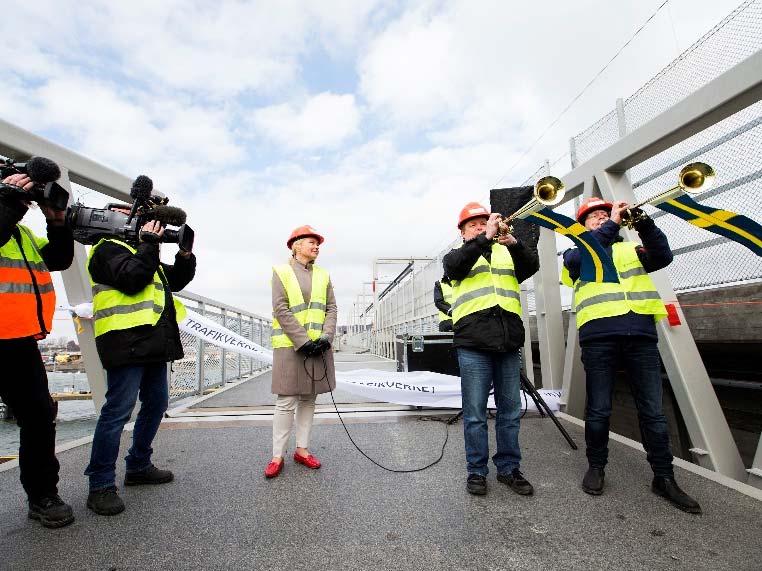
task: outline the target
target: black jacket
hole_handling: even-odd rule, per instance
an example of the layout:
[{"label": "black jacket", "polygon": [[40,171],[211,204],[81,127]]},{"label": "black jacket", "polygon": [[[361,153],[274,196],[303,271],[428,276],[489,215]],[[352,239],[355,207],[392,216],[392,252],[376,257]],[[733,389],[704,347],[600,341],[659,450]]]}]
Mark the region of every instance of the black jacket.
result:
[{"label": "black jacket", "polygon": [[[48,224],[47,229],[48,243],[40,249],[40,253],[49,271],[61,271],[67,269],[72,263],[74,251],[72,230],[66,226],[57,226]],[[0,246],[4,246],[9,240],[16,240],[20,247],[21,241],[21,231],[17,225],[25,215],[28,209],[24,204],[18,201],[0,201]],[[41,314],[42,299],[38,296],[38,314]],[[40,325],[41,330],[45,327],[40,316]]]},{"label": "black jacket", "polygon": [[[658,339],[653,316],[640,314],[630,311],[624,315],[590,320],[579,329],[579,343],[614,336],[636,336]],[[636,248],[637,255],[645,270],[650,273],[662,269],[671,263],[673,256],[666,236],[655,224],[652,219],[648,219],[638,225],[638,233],[643,245]],[[612,244],[623,240],[619,234],[620,226],[609,219],[597,230],[591,233],[611,256],[612,254]],[[563,259],[572,281],[576,281],[580,274],[581,259],[578,249],[573,248],[564,252]]]},{"label": "black jacket", "polygon": [[451,304],[445,301],[440,281],[436,281],[434,285],[434,303],[438,310],[450,316]]},{"label": "black jacket", "polygon": [[[161,278],[164,285],[165,295],[164,311],[156,325],[145,325],[106,333],[96,338],[96,344],[102,364],[106,369],[127,365],[134,365],[173,361],[184,357],[171,291],[182,290],[195,276],[196,260],[192,253],[187,259],[177,254],[174,265],[161,264],[166,276]],[[103,242],[95,251],[89,263],[89,270],[94,282],[114,287],[127,294],[136,294],[151,283],[160,263],[158,245],[142,242],[138,245],[136,255],[114,242]]]},{"label": "black jacket", "polygon": [[[454,324],[454,346],[480,350],[500,352],[511,351],[523,346],[525,333],[521,317],[498,306],[496,306],[464,316]],[[481,255],[490,261],[493,241],[486,238],[485,234],[481,234],[474,239],[466,242],[459,248],[453,249],[443,258],[444,271],[451,280],[463,280]],[[540,268],[537,254],[520,242],[507,248],[513,260],[516,277],[519,283],[532,276]]]}]

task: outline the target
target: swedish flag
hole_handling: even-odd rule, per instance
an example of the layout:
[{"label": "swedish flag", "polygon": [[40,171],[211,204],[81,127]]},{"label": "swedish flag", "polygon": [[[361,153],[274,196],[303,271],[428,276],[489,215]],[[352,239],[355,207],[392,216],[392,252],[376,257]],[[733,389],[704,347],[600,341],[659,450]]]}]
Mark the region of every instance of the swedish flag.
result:
[{"label": "swedish flag", "polygon": [[726,237],[745,246],[759,256],[762,256],[762,226],[747,217],[736,213],[699,204],[687,195],[682,195],[656,205],[660,209],[675,215],[698,227]]},{"label": "swedish flag", "polygon": [[611,258],[600,244],[583,225],[572,219],[548,208],[544,208],[523,218],[542,227],[548,228],[571,239],[579,249],[581,257],[581,263],[580,280],[585,281],[619,283],[618,274]]}]

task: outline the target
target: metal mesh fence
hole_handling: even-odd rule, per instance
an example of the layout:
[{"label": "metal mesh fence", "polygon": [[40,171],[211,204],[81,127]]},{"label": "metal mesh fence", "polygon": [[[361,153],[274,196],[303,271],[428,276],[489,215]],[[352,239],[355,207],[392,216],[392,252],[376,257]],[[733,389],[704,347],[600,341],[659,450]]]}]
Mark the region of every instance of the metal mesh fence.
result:
[{"label": "metal mesh fence", "polygon": [[[185,355],[183,359],[173,363],[170,385],[170,398],[174,400],[194,394],[202,394],[205,390],[223,385],[228,382],[243,378],[269,367],[267,363],[230,351],[226,351],[212,344],[202,342],[198,337],[181,331],[181,339]],[[208,303],[200,304],[191,299],[185,299],[179,296],[187,307],[217,324],[262,346],[270,347],[271,320],[245,313],[234,313],[219,306],[214,306]]]},{"label": "metal mesh fence", "polygon": [[[762,48],[762,0],[749,0],[741,5],[623,103],[624,126],[616,109],[610,112],[572,139],[570,151],[549,164],[551,173],[562,172],[565,161],[573,157],[576,167],[615,143],[623,134],[639,127]],[[629,173],[638,199],[643,200],[675,185],[680,167],[697,159],[711,164],[719,174],[714,188],[695,197],[700,203],[737,212],[760,222],[762,199],[762,103],[757,103],[631,169]],[[740,245],[695,227],[682,220],[647,206],[646,210],[653,216],[669,238],[675,257],[668,270],[674,289],[680,291],[762,279],[762,260]],[[442,273],[442,258],[459,240],[455,240],[437,255],[436,259],[407,277],[379,303],[375,350],[388,357],[394,357],[393,337],[400,333],[421,334],[437,330],[437,311],[433,304],[433,285]],[[534,283],[527,281],[527,311],[535,312]],[[525,180],[524,185],[532,184],[547,173],[548,167],[544,164]],[[570,215],[573,204],[559,206],[559,212]]]}]

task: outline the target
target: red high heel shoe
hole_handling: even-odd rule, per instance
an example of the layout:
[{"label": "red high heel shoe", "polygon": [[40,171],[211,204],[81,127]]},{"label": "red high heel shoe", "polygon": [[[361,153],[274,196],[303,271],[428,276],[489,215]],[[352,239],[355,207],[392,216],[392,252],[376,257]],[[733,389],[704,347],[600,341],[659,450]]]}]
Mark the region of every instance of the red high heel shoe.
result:
[{"label": "red high heel shoe", "polygon": [[321,465],[320,461],[316,457],[311,454],[307,456],[302,456],[295,452],[293,457],[295,462],[302,464],[306,466],[311,469],[320,469]]},{"label": "red high heel shoe", "polygon": [[265,478],[274,478],[278,476],[282,470],[284,465],[284,461],[282,457],[279,462],[275,461],[271,461],[267,466],[265,470]]}]

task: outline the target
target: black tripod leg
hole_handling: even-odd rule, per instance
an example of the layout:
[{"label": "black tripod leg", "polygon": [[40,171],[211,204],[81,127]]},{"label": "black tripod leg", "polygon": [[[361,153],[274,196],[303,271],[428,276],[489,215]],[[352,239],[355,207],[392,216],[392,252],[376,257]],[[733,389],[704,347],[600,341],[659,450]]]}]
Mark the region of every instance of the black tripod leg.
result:
[{"label": "black tripod leg", "polygon": [[531,382],[521,372],[521,384],[525,391],[532,395],[533,400],[537,403],[539,403],[554,423],[572,449],[577,451],[578,447],[575,442],[564,427],[563,427],[547,404]]}]

